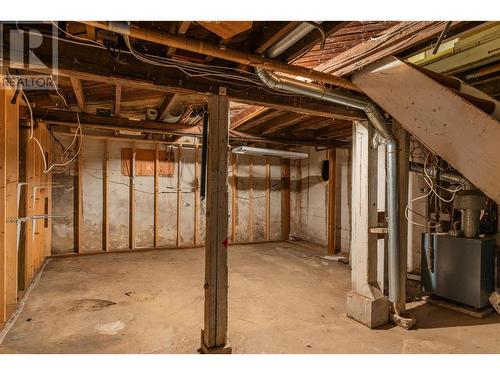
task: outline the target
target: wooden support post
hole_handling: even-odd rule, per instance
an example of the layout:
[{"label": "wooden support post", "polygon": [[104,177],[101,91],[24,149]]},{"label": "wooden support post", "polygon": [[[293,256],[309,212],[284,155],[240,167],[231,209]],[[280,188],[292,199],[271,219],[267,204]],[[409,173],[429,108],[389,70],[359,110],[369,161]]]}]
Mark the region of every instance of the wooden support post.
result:
[{"label": "wooden support post", "polygon": [[353,148],[352,153],[353,157],[352,186],[352,239],[351,243],[352,263],[351,277],[352,281],[352,289],[347,296],[347,315],[353,319],[371,328],[387,323],[389,318],[389,309],[388,300],[377,287],[377,235],[370,232],[370,228],[378,226],[377,213],[377,149],[370,148],[373,135],[373,127],[367,123],[355,122],[353,128]]},{"label": "wooden support post", "polygon": [[332,149],[328,151],[329,156],[329,160],[328,191],[328,205],[327,209],[328,223],[327,229],[328,243],[328,254],[333,254],[337,252],[336,247],[336,222],[335,218],[336,210],[336,191],[335,187],[336,183],[336,149]]},{"label": "wooden support post", "polygon": [[105,139],[105,145],[103,167],[103,251],[110,251],[109,244],[109,141]]},{"label": "wooden support post", "polygon": [[270,162],[269,158],[266,158],[266,179],[265,183],[266,183],[265,187],[266,191],[266,201],[265,224],[265,240],[268,241],[270,240],[270,228],[271,224],[270,215],[271,215],[270,208],[270,195],[271,185],[270,166]]},{"label": "wooden support post", "polygon": [[281,226],[281,238],[283,242],[289,240],[290,228],[290,160],[286,159],[281,161]]},{"label": "wooden support post", "polygon": [[394,133],[398,143],[398,164],[399,206],[400,238],[399,242],[400,250],[400,281],[399,290],[400,290],[398,312],[403,315],[406,311],[406,286],[407,270],[408,248],[408,222],[406,219],[404,211],[408,201],[409,179],[409,154],[410,146],[408,133],[399,123],[395,122],[394,125]]},{"label": "wooden support post", "polygon": [[237,228],[237,218],[238,210],[237,201],[238,179],[238,173],[237,154],[231,154],[232,167],[231,186],[232,193],[231,208],[231,224],[232,222],[231,231],[231,242],[234,243],[236,242]]},{"label": "wooden support post", "polygon": [[199,193],[199,170],[198,151],[198,147],[197,142],[195,137],[194,144],[195,142],[194,149],[194,164],[195,162],[194,169],[194,206],[194,246],[197,246],[198,242],[199,229],[200,225],[199,210],[200,205],[199,198],[200,200]]},{"label": "wooden support post", "polygon": [[248,168],[249,173],[248,178],[248,189],[249,187],[248,196],[248,211],[249,217],[248,222],[249,242],[252,242],[254,239],[253,226],[253,159],[252,155],[249,155],[248,158],[249,167]]},{"label": "wooden support post", "polygon": [[76,227],[77,241],[77,247],[76,252],[78,253],[82,252],[83,248],[83,157],[82,151],[78,154],[77,161],[77,190],[76,188],[77,199],[76,203],[77,207],[77,223]]},{"label": "wooden support post", "polygon": [[154,174],[154,242],[154,248],[158,247],[159,243],[158,239],[158,224],[159,226],[158,218],[159,204],[158,200],[159,180],[159,169],[158,165],[159,161],[159,146],[158,142],[155,146]]},{"label": "wooden support post", "polygon": [[135,249],[135,209],[136,205],[135,198],[135,185],[136,163],[136,144],[137,143],[133,142],[132,152],[132,156],[130,164],[130,195],[129,193],[130,199],[130,210],[129,225],[130,229],[129,238],[129,245],[130,249]]},{"label": "wooden support post", "polygon": [[204,329],[202,330],[200,351],[204,353],[231,353],[231,348],[226,346],[227,342],[228,275],[227,265],[228,225],[228,199],[227,176],[228,153],[229,101],[226,96],[209,96],[208,105],[210,117],[210,130],[208,138],[207,189],[206,232],[205,284]]},{"label": "wooden support post", "polygon": [[177,175],[177,198],[176,213],[177,211],[176,218],[176,245],[177,249],[180,245],[180,241],[181,219],[181,202],[182,198],[181,189],[181,166],[182,150],[182,146],[180,143],[178,146],[178,152]]},{"label": "wooden support post", "polygon": [[[52,217],[51,219],[52,211],[52,170],[45,174],[47,183],[46,198],[46,213],[48,217],[45,221],[45,233],[46,231],[45,240],[46,256],[51,256],[52,252]],[[52,137],[48,129],[45,129],[46,146],[47,163],[50,163],[52,159]]]},{"label": "wooden support post", "polygon": [[0,324],[6,321],[9,315],[14,311],[17,300],[17,227],[18,212],[17,207],[17,191],[19,163],[19,147],[18,104],[10,104],[11,100],[15,90],[3,87],[0,91],[0,222]]}]

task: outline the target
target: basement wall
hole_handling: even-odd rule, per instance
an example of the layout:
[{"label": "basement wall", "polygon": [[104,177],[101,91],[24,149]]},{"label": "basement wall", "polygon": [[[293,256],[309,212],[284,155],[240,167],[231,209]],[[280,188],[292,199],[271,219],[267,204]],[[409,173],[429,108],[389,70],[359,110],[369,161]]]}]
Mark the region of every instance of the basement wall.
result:
[{"label": "basement wall", "polygon": [[[104,199],[106,188],[105,171],[106,140],[85,137],[79,158],[81,169],[76,161],[68,166],[55,169],[53,173],[54,182],[63,186],[54,191],[53,214],[57,216],[53,221],[52,232],[52,254],[82,253],[104,252],[108,241],[108,250],[128,250],[133,242],[134,248],[153,248],[154,244],[154,176],[136,176],[134,182],[135,205],[131,205],[130,177],[122,174],[121,148],[133,148],[134,141],[107,140],[109,154],[107,182],[108,239],[105,235],[105,212]],[[231,155],[228,170],[229,214],[228,239],[234,243],[281,240],[281,165],[279,159]],[[158,204],[157,247],[177,248],[203,245],[205,234],[205,202],[200,200],[198,191],[200,179],[201,148],[197,147],[196,155],[192,142],[181,146],[174,145],[174,167],[172,176],[158,176]],[[82,222],[78,226],[78,182],[81,178]],[[135,141],[136,149],[156,149],[155,143]],[[60,161],[62,147],[54,142],[54,161]],[[58,136],[65,147],[71,142],[71,136]],[[131,216],[133,216],[133,239],[131,235]],[[160,150],[165,150],[167,146],[161,143]],[[80,242],[78,236],[80,226]]]},{"label": "basement wall", "polygon": [[[291,161],[290,173],[291,177],[291,206],[290,227],[291,234],[304,240],[327,247],[327,219],[328,185],[327,181],[323,181],[321,175],[323,160],[328,160],[327,151],[316,151],[311,147],[304,147],[297,151],[308,153],[308,158],[299,160]],[[336,199],[336,250],[350,252],[350,244],[351,226],[350,222],[351,180],[351,149],[336,149],[336,177],[335,181]]]}]

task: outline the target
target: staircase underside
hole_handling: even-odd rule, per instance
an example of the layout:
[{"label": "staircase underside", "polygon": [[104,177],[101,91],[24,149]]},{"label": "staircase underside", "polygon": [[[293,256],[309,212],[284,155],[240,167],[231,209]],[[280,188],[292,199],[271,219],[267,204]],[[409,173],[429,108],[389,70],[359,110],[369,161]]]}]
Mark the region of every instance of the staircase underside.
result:
[{"label": "staircase underside", "polygon": [[353,76],[353,81],[359,88],[393,117],[409,132],[417,138],[431,150],[443,158],[476,186],[497,203],[500,203],[500,123],[495,119],[416,69],[394,57],[389,57],[368,66]]}]

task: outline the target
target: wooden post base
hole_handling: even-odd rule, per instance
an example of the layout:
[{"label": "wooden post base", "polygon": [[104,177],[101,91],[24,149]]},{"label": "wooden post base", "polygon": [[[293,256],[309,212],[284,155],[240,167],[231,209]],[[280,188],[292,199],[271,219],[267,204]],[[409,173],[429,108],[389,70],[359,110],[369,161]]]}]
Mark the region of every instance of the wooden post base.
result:
[{"label": "wooden post base", "polygon": [[205,345],[204,340],[204,332],[205,331],[201,330],[201,347],[197,351],[201,354],[231,354],[232,352],[232,348],[226,344],[221,346],[213,347],[210,348]]}]

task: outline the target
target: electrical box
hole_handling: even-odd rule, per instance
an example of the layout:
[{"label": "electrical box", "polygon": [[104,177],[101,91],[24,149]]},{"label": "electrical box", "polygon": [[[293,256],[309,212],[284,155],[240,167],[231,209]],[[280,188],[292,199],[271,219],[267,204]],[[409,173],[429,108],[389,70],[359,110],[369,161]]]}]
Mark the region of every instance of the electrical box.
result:
[{"label": "electrical box", "polygon": [[494,288],[495,244],[495,238],[467,238],[453,237],[448,235],[423,233],[422,240],[421,274],[422,286],[424,290],[437,296],[477,308],[482,308],[490,304],[488,298]]}]

